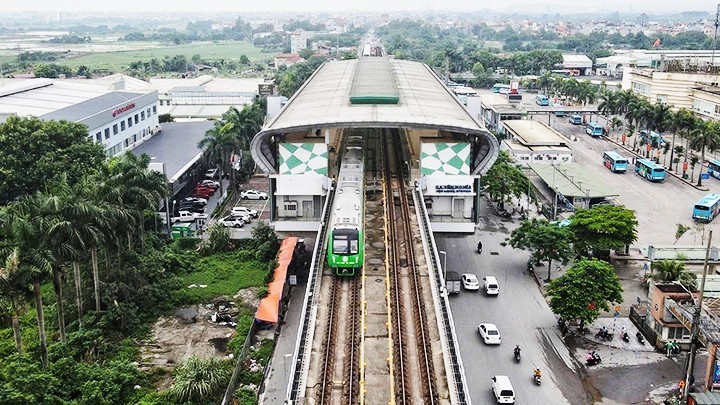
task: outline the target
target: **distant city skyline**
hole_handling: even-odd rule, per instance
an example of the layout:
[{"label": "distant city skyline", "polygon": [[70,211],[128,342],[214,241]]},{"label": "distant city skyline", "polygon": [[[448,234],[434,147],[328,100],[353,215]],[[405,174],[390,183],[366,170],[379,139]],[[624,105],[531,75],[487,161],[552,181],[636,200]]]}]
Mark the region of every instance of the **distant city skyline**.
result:
[{"label": "distant city skyline", "polygon": [[365,11],[382,12],[446,10],[451,11],[470,11],[489,10],[506,13],[558,13],[562,14],[577,13],[608,13],[616,11],[624,13],[654,13],[663,14],[687,11],[702,11],[715,14],[717,3],[711,0],[587,0],[583,1],[571,0],[536,1],[528,0],[507,0],[500,2],[493,0],[478,0],[470,2],[466,0],[357,0],[350,2],[328,2],[324,0],[306,0],[302,2],[287,0],[273,0],[266,2],[240,1],[232,4],[224,0],[172,0],[158,0],[151,2],[144,0],[125,0],[121,2],[89,2],[85,0],[65,0],[61,2],[54,0],[31,0],[24,2],[8,2],[1,8],[6,12],[22,11],[75,12],[81,11],[90,12],[116,11],[137,12],[217,12],[221,11],[236,12],[322,12]]}]

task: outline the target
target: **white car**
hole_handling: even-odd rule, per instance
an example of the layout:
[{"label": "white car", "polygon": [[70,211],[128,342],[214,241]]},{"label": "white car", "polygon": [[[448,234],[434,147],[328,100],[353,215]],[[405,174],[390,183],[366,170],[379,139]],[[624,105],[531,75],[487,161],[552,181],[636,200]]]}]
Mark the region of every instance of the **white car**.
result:
[{"label": "white car", "polygon": [[245,222],[241,217],[226,217],[219,220],[220,224],[226,227],[241,228],[244,226]]},{"label": "white car", "polygon": [[181,201],[181,202],[196,203],[200,204],[207,205],[208,202],[207,199],[195,197],[187,197],[182,200]]},{"label": "white car", "polygon": [[204,179],[206,180],[202,180],[199,184],[217,188],[220,186],[220,183],[217,181],[209,179]]},{"label": "white car", "polygon": [[242,199],[248,199],[263,200],[268,198],[268,197],[267,193],[256,190],[247,190],[240,193],[241,200]]},{"label": "white car", "polygon": [[483,339],[485,344],[501,344],[501,339],[499,331],[495,324],[489,323],[483,323],[478,326],[478,331]]},{"label": "white car", "polygon": [[247,207],[240,206],[232,207],[231,214],[236,214],[247,215],[253,218],[257,218],[258,214],[257,210],[251,209]]},{"label": "white car", "polygon": [[217,168],[210,168],[212,169],[208,169],[205,173],[205,178],[209,179],[213,179],[219,176],[219,169]]},{"label": "white car", "polygon": [[480,287],[480,284],[476,275],[469,273],[464,273],[461,277],[462,284],[464,289],[467,290],[478,291]]},{"label": "white car", "polygon": [[483,278],[485,291],[487,295],[498,295],[499,293],[499,289],[498,282],[495,276],[485,276]]},{"label": "white car", "polygon": [[251,223],[252,219],[251,215],[240,213],[230,213],[226,218],[240,219],[241,220],[246,223]]},{"label": "white car", "polygon": [[497,375],[492,378],[492,390],[498,404],[515,404],[515,395],[514,390],[510,381],[509,377],[502,375]]}]

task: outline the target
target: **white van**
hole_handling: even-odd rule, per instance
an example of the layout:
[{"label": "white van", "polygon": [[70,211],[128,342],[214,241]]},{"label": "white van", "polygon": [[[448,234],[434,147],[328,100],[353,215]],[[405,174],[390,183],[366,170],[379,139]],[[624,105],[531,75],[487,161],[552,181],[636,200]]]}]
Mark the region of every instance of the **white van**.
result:
[{"label": "white van", "polygon": [[499,285],[495,276],[485,276],[484,278],[483,276],[484,285],[484,289],[486,293],[486,295],[498,295],[499,293]]},{"label": "white van", "polygon": [[515,404],[515,397],[514,390],[510,382],[509,377],[502,375],[497,375],[492,378],[492,390],[498,404]]}]

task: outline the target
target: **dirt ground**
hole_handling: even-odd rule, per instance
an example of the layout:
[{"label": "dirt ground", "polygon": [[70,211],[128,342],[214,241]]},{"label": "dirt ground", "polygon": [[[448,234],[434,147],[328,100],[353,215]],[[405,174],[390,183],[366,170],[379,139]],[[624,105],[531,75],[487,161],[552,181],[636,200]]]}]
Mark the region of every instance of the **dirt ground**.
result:
[{"label": "dirt ground", "polygon": [[[152,329],[151,338],[141,343],[141,359],[138,365],[142,368],[162,367],[168,369],[172,369],[194,355],[201,358],[222,357],[228,356],[228,343],[236,335],[235,327],[228,325],[221,325],[211,321],[211,316],[216,312],[205,305],[195,305],[178,309],[172,316],[162,317],[157,320]],[[256,287],[238,291],[233,298],[237,305],[248,305],[256,308],[258,303]],[[168,388],[170,381],[169,377],[164,381],[160,381],[160,389]]]}]

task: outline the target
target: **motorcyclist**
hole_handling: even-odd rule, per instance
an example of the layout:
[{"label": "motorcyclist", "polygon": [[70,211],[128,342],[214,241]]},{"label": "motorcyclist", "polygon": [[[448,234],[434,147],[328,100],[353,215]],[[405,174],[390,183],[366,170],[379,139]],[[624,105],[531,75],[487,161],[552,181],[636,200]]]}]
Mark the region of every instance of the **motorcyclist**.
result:
[{"label": "motorcyclist", "polygon": [[479,241],[477,247],[478,252],[482,252],[482,250],[483,246],[481,241]]},{"label": "motorcyclist", "polygon": [[516,357],[520,355],[521,349],[520,350],[519,345],[516,345],[515,349],[514,347],[514,354]]},{"label": "motorcyclist", "polygon": [[537,367],[534,371],[534,377],[538,379],[542,378],[541,377],[541,370],[538,368]]}]

